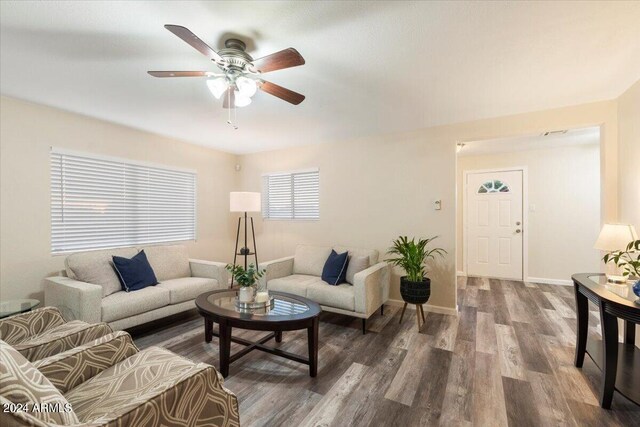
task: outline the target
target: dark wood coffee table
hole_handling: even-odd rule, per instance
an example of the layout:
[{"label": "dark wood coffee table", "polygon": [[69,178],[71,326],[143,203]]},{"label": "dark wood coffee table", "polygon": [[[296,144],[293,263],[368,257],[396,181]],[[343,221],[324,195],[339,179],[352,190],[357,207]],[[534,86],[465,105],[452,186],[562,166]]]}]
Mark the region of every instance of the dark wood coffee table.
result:
[{"label": "dark wood coffee table", "polygon": [[[269,292],[275,300],[273,309],[267,310],[260,310],[249,312],[241,312],[235,308],[236,290],[218,290],[202,294],[197,297],[195,303],[200,314],[204,317],[205,333],[205,341],[210,343],[214,335],[219,337],[220,371],[224,378],[229,375],[229,365],[253,350],[259,350],[301,363],[309,365],[310,376],[314,378],[317,374],[318,354],[318,337],[319,315],[321,311],[319,304],[303,297],[281,292]],[[274,338],[276,342],[282,342],[282,331],[308,329],[308,359],[264,344]],[[232,336],[232,328],[273,332],[258,341],[254,342]],[[230,353],[231,341],[247,347],[232,355]],[[219,334],[214,333],[213,328],[214,322],[219,324]]]}]

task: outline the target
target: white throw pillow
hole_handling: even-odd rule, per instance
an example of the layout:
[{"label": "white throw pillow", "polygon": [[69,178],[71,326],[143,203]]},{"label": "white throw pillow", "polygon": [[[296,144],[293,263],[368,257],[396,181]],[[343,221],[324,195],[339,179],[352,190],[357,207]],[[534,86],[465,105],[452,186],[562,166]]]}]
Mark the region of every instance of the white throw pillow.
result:
[{"label": "white throw pillow", "polygon": [[370,266],[369,260],[369,256],[350,256],[347,269],[346,276],[346,281],[351,284],[354,285],[354,275],[357,273],[366,269]]}]

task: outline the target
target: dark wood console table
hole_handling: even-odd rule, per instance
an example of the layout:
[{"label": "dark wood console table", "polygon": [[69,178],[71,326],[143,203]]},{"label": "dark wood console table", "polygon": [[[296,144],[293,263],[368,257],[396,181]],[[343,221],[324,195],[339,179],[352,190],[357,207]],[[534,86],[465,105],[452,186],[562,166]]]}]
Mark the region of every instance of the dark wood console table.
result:
[{"label": "dark wood console table", "polygon": [[[586,352],[602,371],[602,381],[600,391],[600,406],[607,409],[611,407],[614,389],[640,406],[640,349],[635,347],[635,325],[640,323],[640,305],[634,302],[637,298],[631,290],[631,285],[608,285],[604,274],[576,274],[572,276],[575,293],[577,316],[577,336],[574,366],[582,368]],[[587,340],[589,311],[588,301],[592,302],[600,309],[602,340]],[[618,317],[624,321],[624,343],[618,343]]]}]

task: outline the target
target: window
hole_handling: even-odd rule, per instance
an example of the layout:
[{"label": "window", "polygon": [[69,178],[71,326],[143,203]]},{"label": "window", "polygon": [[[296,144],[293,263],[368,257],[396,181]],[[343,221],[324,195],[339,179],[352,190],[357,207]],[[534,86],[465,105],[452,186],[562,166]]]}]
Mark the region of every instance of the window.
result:
[{"label": "window", "polygon": [[507,193],[511,191],[508,185],[499,180],[494,180],[492,181],[488,181],[482,184],[479,188],[477,193],[481,194],[490,193]]},{"label": "window", "polygon": [[51,252],[58,253],[176,241],[196,240],[196,172],[152,166],[115,158],[107,158],[53,149],[50,156],[51,168]]},{"label": "window", "polygon": [[267,174],[263,176],[263,199],[262,206],[264,219],[287,219],[308,220],[319,219],[319,169],[301,171]]}]

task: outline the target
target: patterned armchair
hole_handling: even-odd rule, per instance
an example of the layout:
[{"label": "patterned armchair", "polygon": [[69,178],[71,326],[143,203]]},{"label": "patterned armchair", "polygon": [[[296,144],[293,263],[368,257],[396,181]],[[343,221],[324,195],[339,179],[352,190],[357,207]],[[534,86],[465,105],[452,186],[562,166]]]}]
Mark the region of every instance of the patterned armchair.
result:
[{"label": "patterned armchair", "polygon": [[239,427],[238,403],[234,394],[224,388],[222,379],[212,366],[190,361],[161,348],[152,347],[139,352],[127,332],[116,332],[76,348],[31,364],[9,346],[0,341],[0,376],[4,379],[0,385],[0,403],[10,408],[33,408],[35,404],[47,403],[58,410],[48,412],[25,410],[8,413],[0,412],[0,426],[48,426],[55,425],[110,426],[220,426]]},{"label": "patterned armchair", "polygon": [[92,324],[77,320],[66,322],[58,309],[54,307],[44,307],[29,312],[16,315],[0,320],[0,339],[10,345],[28,360],[33,361],[39,360],[73,348],[96,339],[112,332],[112,330],[106,323]]}]

